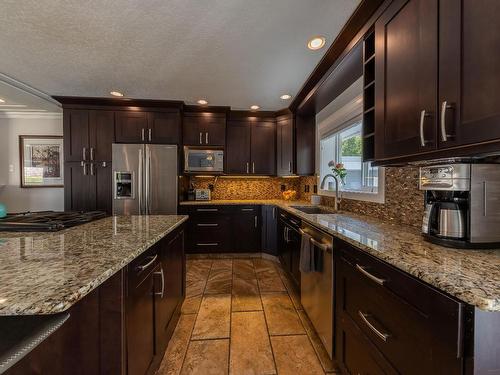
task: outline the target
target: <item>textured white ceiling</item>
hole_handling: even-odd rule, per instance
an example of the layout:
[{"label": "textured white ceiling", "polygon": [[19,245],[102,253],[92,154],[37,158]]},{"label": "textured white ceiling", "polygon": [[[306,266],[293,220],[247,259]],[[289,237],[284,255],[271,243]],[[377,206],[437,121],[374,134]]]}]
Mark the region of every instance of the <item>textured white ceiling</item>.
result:
[{"label": "textured white ceiling", "polygon": [[[127,97],[184,100],[190,104],[201,98],[206,98],[211,105],[228,105],[238,109],[247,109],[252,103],[273,111],[289,105],[278,97],[285,93],[296,94],[358,4],[359,0],[93,0],[2,0],[0,7],[0,72],[34,87],[50,95],[105,96],[113,89],[124,92]],[[309,37],[319,34],[327,37],[327,47],[313,53],[305,47]]]}]

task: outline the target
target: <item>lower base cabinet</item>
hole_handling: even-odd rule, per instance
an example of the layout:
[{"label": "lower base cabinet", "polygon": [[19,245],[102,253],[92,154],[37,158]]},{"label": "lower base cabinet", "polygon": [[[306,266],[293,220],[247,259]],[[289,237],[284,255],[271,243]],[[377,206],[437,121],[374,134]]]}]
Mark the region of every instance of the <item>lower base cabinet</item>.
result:
[{"label": "lower base cabinet", "polygon": [[281,210],[279,211],[278,228],[278,256],[283,268],[289,275],[299,289],[301,276],[299,267],[300,259],[301,239],[302,237],[299,230],[302,221],[296,217]]},{"label": "lower base cabinet", "polygon": [[340,365],[346,373],[353,374],[363,373],[378,374],[462,374],[464,365],[464,304],[427,285],[405,273],[339,240],[333,246],[337,249],[336,266],[336,336],[335,355]]},{"label": "lower base cabinet", "polygon": [[214,253],[237,252],[252,252],[261,251],[261,229],[262,225],[261,206],[257,205],[186,205],[179,208],[179,213],[189,215],[186,248],[186,253]]}]

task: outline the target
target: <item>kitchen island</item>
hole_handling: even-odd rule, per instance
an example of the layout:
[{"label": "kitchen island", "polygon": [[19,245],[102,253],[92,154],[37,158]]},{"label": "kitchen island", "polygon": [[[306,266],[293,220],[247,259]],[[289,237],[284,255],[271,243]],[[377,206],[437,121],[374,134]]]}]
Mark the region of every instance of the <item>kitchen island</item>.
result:
[{"label": "kitchen island", "polygon": [[[54,233],[0,233],[0,329],[15,321],[29,323],[39,344],[6,373],[50,373],[55,374],[74,373],[139,373],[153,369],[159,361],[175,325],[184,295],[185,281],[184,234],[183,229],[187,216],[178,215],[152,216],[113,216]],[[40,327],[47,323],[47,316],[53,318],[48,326],[55,331],[45,339],[44,332],[37,327],[36,318],[40,316]],[[0,339],[16,346],[16,338],[11,329],[8,335],[0,335]],[[4,362],[13,357],[12,353],[0,353],[0,366],[7,368]],[[21,349],[32,344],[26,334],[20,338]],[[127,359],[127,350],[136,346],[137,350],[133,359]],[[8,348],[0,342],[0,348],[8,352]]]}]

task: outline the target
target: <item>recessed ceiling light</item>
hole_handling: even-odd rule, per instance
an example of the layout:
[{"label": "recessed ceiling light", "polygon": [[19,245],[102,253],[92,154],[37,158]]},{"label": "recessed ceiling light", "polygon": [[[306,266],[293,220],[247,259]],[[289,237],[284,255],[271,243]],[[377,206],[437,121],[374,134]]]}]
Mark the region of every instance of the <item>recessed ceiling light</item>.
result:
[{"label": "recessed ceiling light", "polygon": [[325,37],[321,36],[315,36],[309,40],[307,45],[310,50],[318,50],[322,48],[325,44],[326,40]]},{"label": "recessed ceiling light", "polygon": [[291,95],[287,94],[283,94],[285,95],[281,95],[280,98],[283,100],[287,100],[291,99]]},{"label": "recessed ceiling light", "polygon": [[208,103],[208,101],[204,99],[201,99],[197,101],[198,104],[203,105],[207,105]]},{"label": "recessed ceiling light", "polygon": [[5,103],[5,100],[1,98],[0,99],[0,103]]},{"label": "recessed ceiling light", "polygon": [[249,108],[252,110],[258,110],[260,107],[257,105],[253,105]]},{"label": "recessed ceiling light", "polygon": [[117,97],[123,97],[124,95],[123,93],[116,91],[111,91],[110,94]]}]

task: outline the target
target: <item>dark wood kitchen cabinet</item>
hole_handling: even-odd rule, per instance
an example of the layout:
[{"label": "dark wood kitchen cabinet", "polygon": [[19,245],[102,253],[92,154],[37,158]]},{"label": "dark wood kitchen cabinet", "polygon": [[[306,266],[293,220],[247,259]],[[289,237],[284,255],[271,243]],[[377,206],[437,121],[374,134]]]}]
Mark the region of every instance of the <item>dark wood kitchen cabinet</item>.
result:
[{"label": "dark wood kitchen cabinet", "polygon": [[191,146],[209,146],[224,147],[226,142],[226,113],[198,112],[194,113],[184,113],[183,122],[183,144]]},{"label": "dark wood kitchen cabinet", "polygon": [[375,64],[376,68],[376,99],[375,103],[376,133],[375,158],[380,159],[431,151],[436,148],[437,100],[438,38],[438,2],[431,0],[397,0],[390,5],[375,24],[376,44]]},{"label": "dark wood kitchen cabinet", "polygon": [[[333,246],[336,251],[336,316],[335,355],[337,360],[346,373],[366,373],[383,374],[387,373],[420,374],[463,374],[465,352],[463,348],[464,332],[464,304],[446,295],[426,284],[336,238]],[[419,360],[415,361],[417,351]]]},{"label": "dark wood kitchen cabinet", "polygon": [[439,5],[439,101],[438,106],[440,121],[439,132],[439,147],[443,148],[500,139],[500,101],[498,97],[498,87],[500,87],[500,26],[498,19],[500,12],[500,2],[493,0],[440,0]]},{"label": "dark wood kitchen cabinet", "polygon": [[77,161],[111,161],[112,157],[112,144],[115,138],[114,129],[114,112],[102,110],[66,109],[63,114],[64,152],[66,162]]},{"label": "dark wood kitchen cabinet", "polygon": [[116,142],[121,143],[147,143],[170,144],[179,144],[181,137],[181,118],[179,110],[174,109],[170,110],[152,112],[146,111],[116,111]]},{"label": "dark wood kitchen cabinet", "polygon": [[278,256],[278,209],[276,206],[264,205],[261,207],[262,213],[262,251],[272,255]]},{"label": "dark wood kitchen cabinet", "polygon": [[67,162],[64,164],[65,198],[65,211],[82,211],[101,210],[111,214],[112,212],[112,173],[111,162]]},{"label": "dark wood kitchen cabinet", "polygon": [[294,122],[292,115],[285,115],[277,117],[277,172],[278,176],[286,176],[294,174]]},{"label": "dark wood kitchen cabinet", "polygon": [[376,45],[375,126],[375,157],[379,165],[387,164],[391,161],[429,160],[437,158],[472,155],[500,150],[500,106],[495,92],[500,83],[498,67],[500,63],[500,27],[497,21],[500,10],[498,1],[446,0],[438,2],[430,0],[399,0],[392,2],[375,24]]},{"label": "dark wood kitchen cabinet", "polygon": [[233,174],[276,175],[276,150],[275,146],[276,142],[276,123],[272,120],[265,120],[254,118],[228,122],[226,153],[226,174]]},{"label": "dark wood kitchen cabinet", "polygon": [[233,240],[234,245],[237,251],[246,252],[253,252],[261,250],[261,229],[260,206],[238,206],[233,213],[232,218],[232,233],[234,237]]}]

